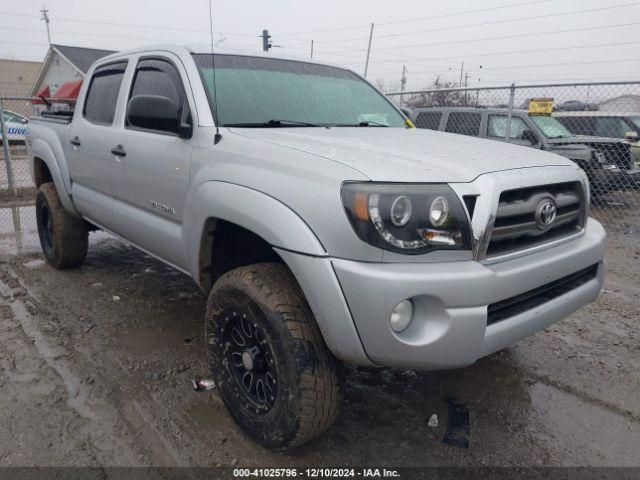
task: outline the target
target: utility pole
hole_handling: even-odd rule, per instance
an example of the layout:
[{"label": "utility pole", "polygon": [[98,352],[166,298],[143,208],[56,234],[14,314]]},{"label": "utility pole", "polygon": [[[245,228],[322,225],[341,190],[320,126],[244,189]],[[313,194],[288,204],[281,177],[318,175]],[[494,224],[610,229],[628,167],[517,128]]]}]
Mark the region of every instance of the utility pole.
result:
[{"label": "utility pole", "polygon": [[268,52],[272,46],[270,42],[270,36],[268,30],[267,31],[266,29],[262,31],[262,37],[263,51]]},{"label": "utility pole", "polygon": [[407,72],[406,65],[403,65],[401,81],[401,91],[404,92],[405,90],[407,80],[406,75]]},{"label": "utility pole", "polygon": [[371,48],[372,43],[372,39],[374,28],[374,23],[371,24],[370,34],[367,52],[365,67],[364,72],[364,76],[366,79],[367,75]]},{"label": "utility pole", "polygon": [[[465,72],[464,79],[464,86],[465,88],[468,87],[468,72]],[[467,103],[468,93],[465,89],[463,96],[464,96],[464,100],[465,106]]]},{"label": "utility pole", "polygon": [[[403,65],[401,81],[401,92],[405,92],[406,84],[407,80],[406,75],[407,72],[406,65]],[[404,96],[400,94],[400,99],[401,103],[404,103]]]},{"label": "utility pole", "polygon": [[313,59],[314,47],[314,41],[312,38],[311,43],[311,45],[310,58]]},{"label": "utility pole", "polygon": [[43,3],[42,10],[39,12],[43,14],[42,15],[41,20],[45,21],[47,33],[48,41],[49,46],[51,46],[51,42],[50,31],[49,26],[50,20],[48,16],[49,10],[47,9],[46,8],[44,4]]},{"label": "utility pole", "polygon": [[459,83],[459,87],[462,87],[463,71],[464,67],[464,63],[462,60],[461,64],[460,77]]}]

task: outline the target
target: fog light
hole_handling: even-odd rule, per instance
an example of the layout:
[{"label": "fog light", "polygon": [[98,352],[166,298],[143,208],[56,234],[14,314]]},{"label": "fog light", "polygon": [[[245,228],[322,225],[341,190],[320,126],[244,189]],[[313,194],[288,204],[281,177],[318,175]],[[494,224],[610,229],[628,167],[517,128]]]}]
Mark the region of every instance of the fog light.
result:
[{"label": "fog light", "polygon": [[392,330],[397,333],[401,332],[407,328],[410,323],[412,319],[413,311],[413,306],[411,300],[402,300],[392,311],[390,317],[390,322]]}]

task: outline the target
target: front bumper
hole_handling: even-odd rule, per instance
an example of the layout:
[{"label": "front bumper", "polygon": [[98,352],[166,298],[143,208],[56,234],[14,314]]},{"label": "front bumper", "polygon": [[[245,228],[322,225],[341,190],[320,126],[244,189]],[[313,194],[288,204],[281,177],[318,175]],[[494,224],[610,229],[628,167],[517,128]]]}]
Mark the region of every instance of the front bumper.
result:
[{"label": "front bumper", "polygon": [[[597,221],[589,219],[584,235],[569,242],[514,259],[495,263],[484,263],[473,261],[429,263],[366,263],[335,258],[331,260],[348,305],[358,334],[367,357],[376,365],[401,368],[429,370],[462,367],[536,332],[565,317],[595,299],[602,288],[604,276],[605,231]],[[597,264],[597,275],[585,283],[536,307],[487,326],[488,305],[528,292],[584,269]],[[389,324],[390,311],[401,301],[410,298],[415,306],[413,320],[407,329],[398,335],[392,331]]]},{"label": "front bumper", "polygon": [[640,187],[640,168],[636,167],[631,170],[622,170],[618,168],[612,169],[603,169],[597,170],[592,173],[592,191],[596,194],[603,194],[612,191],[634,189]]}]

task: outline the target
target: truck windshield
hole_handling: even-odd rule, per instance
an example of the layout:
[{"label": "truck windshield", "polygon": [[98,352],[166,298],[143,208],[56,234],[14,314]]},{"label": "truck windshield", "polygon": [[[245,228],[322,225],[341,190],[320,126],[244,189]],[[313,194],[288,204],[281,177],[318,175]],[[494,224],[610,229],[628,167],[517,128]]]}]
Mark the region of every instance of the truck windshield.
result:
[{"label": "truck windshield", "polygon": [[386,98],[352,72],[343,69],[298,61],[220,54],[215,54],[215,83],[217,91],[214,98],[212,54],[195,54],[194,58],[207,91],[211,107],[216,97],[218,122],[220,126],[250,127],[255,128],[327,126],[394,127],[406,127],[405,120]]},{"label": "truck windshield", "polygon": [[630,117],[629,119],[632,123],[635,126],[636,130],[640,132],[640,116],[635,116],[637,117]]},{"label": "truck windshield", "polygon": [[532,119],[546,137],[551,139],[556,138],[564,138],[574,136],[571,132],[555,118],[548,116],[537,115],[535,116],[531,116]]}]

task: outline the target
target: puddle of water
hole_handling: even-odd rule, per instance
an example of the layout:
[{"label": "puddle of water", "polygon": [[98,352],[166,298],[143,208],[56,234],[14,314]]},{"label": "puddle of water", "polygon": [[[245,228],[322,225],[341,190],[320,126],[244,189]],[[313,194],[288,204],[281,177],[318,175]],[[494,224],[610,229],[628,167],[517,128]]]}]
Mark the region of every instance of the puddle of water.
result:
[{"label": "puddle of water", "polygon": [[[530,389],[532,406],[535,412],[536,422],[540,422],[542,429],[534,428],[534,435],[553,446],[551,461],[555,464],[566,466],[574,465],[591,466],[640,466],[640,425],[614,410],[595,404],[550,385],[536,382]],[[569,458],[571,463],[567,464]]]},{"label": "puddle of water", "polygon": [[[129,353],[142,356],[146,356],[152,353],[167,349],[173,351],[180,349],[186,353],[187,349],[199,349],[202,345],[202,331],[193,331],[191,326],[176,322],[169,325],[158,326],[149,325],[130,327],[125,331],[115,336],[115,340],[118,345]],[[184,339],[190,337],[195,340],[185,343]]]}]

